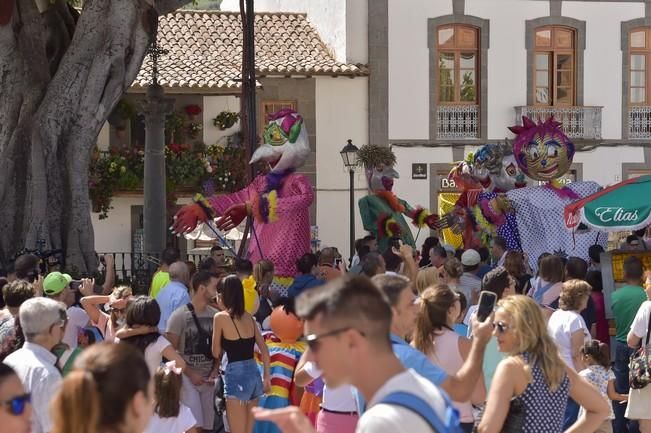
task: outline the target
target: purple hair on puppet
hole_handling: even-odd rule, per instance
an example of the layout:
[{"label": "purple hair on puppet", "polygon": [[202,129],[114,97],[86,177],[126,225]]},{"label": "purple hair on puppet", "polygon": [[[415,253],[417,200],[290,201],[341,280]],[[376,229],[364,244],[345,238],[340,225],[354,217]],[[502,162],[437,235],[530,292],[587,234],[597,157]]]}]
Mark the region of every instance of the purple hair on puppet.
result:
[{"label": "purple hair on puppet", "polygon": [[535,180],[552,182],[566,173],[570,168],[575,151],[574,145],[561,129],[561,124],[550,117],[544,122],[536,123],[527,117],[523,115],[523,126],[517,125],[508,129],[516,135],[513,145],[513,153],[520,169],[529,177]]}]

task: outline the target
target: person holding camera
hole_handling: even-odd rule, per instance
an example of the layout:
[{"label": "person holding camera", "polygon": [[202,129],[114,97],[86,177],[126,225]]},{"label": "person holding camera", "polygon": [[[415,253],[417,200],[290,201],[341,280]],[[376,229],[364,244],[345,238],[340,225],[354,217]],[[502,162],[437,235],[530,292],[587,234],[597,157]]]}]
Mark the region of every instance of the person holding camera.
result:
[{"label": "person holding camera", "polygon": [[175,310],[167,322],[166,337],[188,364],[182,378],[181,402],[190,408],[199,429],[212,430],[214,423],[213,397],[215,389],[215,380],[219,373],[219,363],[215,362],[212,352],[212,342],[213,318],[219,311],[209,305],[216,298],[218,279],[214,274],[206,271],[199,271],[193,277],[191,283],[192,296],[191,302]]},{"label": "person holding camera", "polygon": [[93,295],[94,283],[94,279],[73,280],[70,275],[56,271],[48,274],[43,281],[43,291],[45,296],[65,304],[67,308],[67,324],[62,342],[66,344],[69,349],[75,349],[78,345],[78,331],[89,324],[90,319],[87,313],[81,308],[74,306],[75,300],[75,291],[78,290],[85,296]]},{"label": "person holding camera", "polygon": [[321,250],[319,257],[319,278],[327,282],[342,276],[342,272],[340,268],[341,264],[341,256],[335,247],[326,247]]}]

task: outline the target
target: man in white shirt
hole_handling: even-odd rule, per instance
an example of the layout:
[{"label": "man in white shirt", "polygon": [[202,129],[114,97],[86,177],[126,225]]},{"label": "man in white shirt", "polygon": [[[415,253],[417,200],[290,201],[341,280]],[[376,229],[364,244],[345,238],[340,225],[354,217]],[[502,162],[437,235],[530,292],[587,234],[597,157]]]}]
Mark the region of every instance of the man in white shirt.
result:
[{"label": "man in white shirt", "polygon": [[[72,281],[71,275],[55,272],[51,272],[45,278],[43,282],[43,291],[46,296],[56,301],[61,302],[66,305],[67,311],[67,324],[64,336],[62,340],[70,349],[75,349],[78,345],[78,338],[79,330],[87,326],[90,320],[88,314],[81,308],[74,306],[75,300],[75,294],[70,285]],[[85,279],[81,281],[80,288],[83,295],[88,296],[93,294],[94,280]]]},{"label": "man in white shirt", "polygon": [[[306,340],[310,348],[311,358],[323,372],[323,379],[329,386],[337,387],[347,383],[356,387],[369,403],[367,411],[360,418],[355,433],[429,433],[434,430],[433,426],[423,418],[424,413],[411,407],[384,401],[389,398],[396,398],[396,392],[401,392],[424,402],[424,409],[440,420],[446,420],[452,413],[444,396],[437,387],[411,370],[406,370],[393,352],[389,336],[392,313],[387,299],[371,281],[364,277],[354,277],[334,281],[316,290],[306,292],[297,298],[296,309],[299,316],[305,320]],[[276,422],[284,433],[305,433],[314,431],[308,419],[295,407],[274,410],[255,409],[256,419]]]},{"label": "man in white shirt", "polygon": [[468,249],[461,255],[461,264],[462,262],[464,272],[459,280],[458,289],[462,291],[466,297],[469,306],[477,303],[479,293],[481,290],[482,281],[477,275],[481,259],[479,253],[473,249]]},{"label": "man in white shirt", "polygon": [[67,321],[65,304],[47,298],[37,297],[25,301],[21,306],[19,312],[19,318],[26,341],[23,347],[5,358],[4,363],[12,367],[16,372],[27,392],[31,393],[31,401],[33,410],[32,423],[32,433],[48,433],[53,428],[50,416],[50,403],[61,383],[61,375],[56,367],[56,357],[51,352],[52,348],[62,341]]}]

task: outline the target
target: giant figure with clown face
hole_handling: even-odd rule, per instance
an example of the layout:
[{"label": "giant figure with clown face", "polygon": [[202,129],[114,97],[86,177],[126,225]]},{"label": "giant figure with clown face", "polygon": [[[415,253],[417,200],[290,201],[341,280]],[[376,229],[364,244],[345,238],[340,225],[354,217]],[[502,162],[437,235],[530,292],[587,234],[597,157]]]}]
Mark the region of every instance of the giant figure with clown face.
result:
[{"label": "giant figure with clown face", "polygon": [[248,257],[254,264],[264,257],[275,264],[275,286],[288,287],[296,271],[295,262],[304,254],[310,251],[310,230],[309,209],[314,197],[313,188],[305,175],[296,173],[296,169],[303,165],[310,153],[308,136],[302,117],[292,109],[284,109],[270,116],[264,135],[264,142],[252,156],[250,164],[262,161],[269,163],[270,171],[265,175],[259,175],[246,187],[238,192],[204,198],[198,195],[192,203],[181,208],[175,217],[173,229],[176,233],[185,233],[193,230],[199,222],[218,217],[217,228],[221,230],[229,230],[237,226],[248,216],[252,216],[254,235],[248,244]]},{"label": "giant figure with clown face", "polygon": [[360,150],[358,156],[360,161],[364,167],[369,190],[369,194],[358,201],[364,229],[376,237],[379,250],[383,251],[389,248],[391,238],[398,238],[415,248],[415,242],[410,229],[405,220],[403,215],[408,216],[413,224],[420,228],[426,226],[437,230],[438,216],[420,207],[415,208],[405,201],[397,197],[392,191],[395,179],[399,179],[399,174],[393,167],[396,161],[395,155],[388,147],[372,145],[364,145]]},{"label": "giant figure with clown face", "polygon": [[[608,236],[597,236],[593,233],[571,233],[564,228],[563,209],[572,201],[589,195],[599,190],[600,186],[594,182],[574,182],[566,186],[558,181],[570,169],[575,151],[574,145],[561,128],[561,124],[552,118],[536,122],[524,116],[521,124],[508,128],[516,135],[512,147],[512,155],[505,151],[503,155],[488,148],[479,150],[476,155],[454,169],[452,175],[473,188],[479,183],[483,188],[472,196],[477,198],[461,205],[470,209],[464,214],[472,216],[463,221],[471,224],[472,230],[467,226],[460,226],[464,231],[464,243],[474,242],[477,234],[498,235],[506,240],[508,249],[527,251],[532,269],[536,268],[537,257],[544,252],[551,252],[559,255],[576,256],[588,259],[587,249],[597,241],[604,246]],[[510,173],[521,179],[519,171],[530,178],[545,183],[540,186],[519,187],[511,181],[516,178],[507,175]],[[488,184],[481,182],[487,164],[481,160],[492,161],[487,165],[493,167],[493,173],[499,177]],[[499,174],[498,159],[506,177]],[[518,170],[512,168],[514,161]]]}]

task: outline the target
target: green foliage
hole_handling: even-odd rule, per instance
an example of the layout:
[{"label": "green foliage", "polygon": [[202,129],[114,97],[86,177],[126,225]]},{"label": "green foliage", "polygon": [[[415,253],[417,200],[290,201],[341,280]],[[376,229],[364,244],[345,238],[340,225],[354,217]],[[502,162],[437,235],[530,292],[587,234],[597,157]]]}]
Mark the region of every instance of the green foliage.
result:
[{"label": "green foliage", "polygon": [[207,10],[219,10],[222,0],[193,0],[191,3],[183,7],[182,9]]},{"label": "green foliage", "polygon": [[[172,210],[176,202],[178,190],[200,191],[206,182],[211,183],[216,191],[232,192],[243,187],[246,180],[246,151],[241,147],[213,145],[207,147],[202,143],[198,142],[193,144],[183,144],[173,143],[165,146],[166,168],[166,181],[168,196],[168,208]],[[91,163],[89,178],[89,195],[93,205],[93,212],[100,212],[99,219],[106,219],[111,206],[112,198],[116,192],[142,189],[144,177],[144,152],[143,148],[133,148],[117,150],[101,155],[97,154]]]},{"label": "green foliage", "polygon": [[221,130],[225,130],[233,126],[240,118],[240,113],[226,110],[219,113],[213,120],[213,125]]}]

